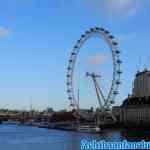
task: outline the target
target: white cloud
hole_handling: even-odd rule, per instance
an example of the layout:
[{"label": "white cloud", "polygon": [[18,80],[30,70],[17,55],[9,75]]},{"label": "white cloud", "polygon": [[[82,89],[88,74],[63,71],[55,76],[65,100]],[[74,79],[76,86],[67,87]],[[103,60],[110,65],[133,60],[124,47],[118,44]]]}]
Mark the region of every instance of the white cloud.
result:
[{"label": "white cloud", "polygon": [[2,27],[0,27],[0,38],[6,37],[10,34],[10,30],[6,28]]},{"label": "white cloud", "polygon": [[138,5],[139,0],[102,0],[104,4],[104,8],[108,11],[110,11],[110,13],[120,14],[123,15],[127,15],[135,13]]},{"label": "white cloud", "polygon": [[93,9],[96,9],[101,11],[101,10],[106,14],[113,16],[113,15],[117,15],[121,16],[124,15],[126,16],[135,14],[139,8],[143,6],[143,4],[147,5],[149,3],[148,0],[88,0],[89,4],[95,8]]},{"label": "white cloud", "polygon": [[131,33],[129,34],[119,35],[117,39],[118,42],[121,43],[125,43],[132,40],[135,40],[137,36],[136,33]]},{"label": "white cloud", "polygon": [[88,62],[89,64],[96,65],[105,63],[109,58],[109,56],[105,54],[97,54],[93,56],[91,56],[89,57]]}]

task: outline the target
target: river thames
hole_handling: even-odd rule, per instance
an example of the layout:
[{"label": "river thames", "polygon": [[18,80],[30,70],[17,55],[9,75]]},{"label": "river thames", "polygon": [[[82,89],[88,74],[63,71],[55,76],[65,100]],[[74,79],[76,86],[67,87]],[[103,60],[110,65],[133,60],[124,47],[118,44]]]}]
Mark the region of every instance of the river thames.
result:
[{"label": "river thames", "polygon": [[142,139],[149,140],[150,138],[150,132],[144,132],[142,131],[137,133],[136,131],[132,131],[116,130],[106,130],[98,134],[90,134],[73,132],[69,132],[56,130],[52,130],[34,127],[26,126],[9,125],[3,124],[1,125],[0,126],[0,149],[5,150],[80,150],[80,140],[83,139],[93,139],[111,141],[120,141],[124,139],[131,141],[135,141],[142,140]]}]

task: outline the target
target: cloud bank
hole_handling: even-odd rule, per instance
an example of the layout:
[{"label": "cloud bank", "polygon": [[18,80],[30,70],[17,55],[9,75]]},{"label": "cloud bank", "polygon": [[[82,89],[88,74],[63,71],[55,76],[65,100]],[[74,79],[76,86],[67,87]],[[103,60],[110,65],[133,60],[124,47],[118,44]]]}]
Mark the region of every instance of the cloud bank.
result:
[{"label": "cloud bank", "polygon": [[10,30],[6,28],[2,27],[0,27],[0,38],[6,37],[10,34]]},{"label": "cloud bank", "polygon": [[102,11],[107,14],[113,16],[113,15],[117,15],[121,16],[124,15],[129,16],[127,15],[132,15],[136,14],[139,9],[144,6],[150,3],[149,2],[148,0],[88,0],[88,4],[89,3],[91,7],[92,5],[94,9],[100,11]]},{"label": "cloud bank", "polygon": [[109,58],[109,56],[105,54],[97,54],[93,56],[91,56],[89,57],[88,62],[89,64],[93,65],[97,65],[105,63]]}]

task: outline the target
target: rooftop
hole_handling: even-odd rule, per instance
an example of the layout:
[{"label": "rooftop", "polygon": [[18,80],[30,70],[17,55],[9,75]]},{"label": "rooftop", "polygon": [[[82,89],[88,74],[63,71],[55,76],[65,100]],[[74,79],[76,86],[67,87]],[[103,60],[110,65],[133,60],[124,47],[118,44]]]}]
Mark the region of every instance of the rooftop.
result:
[{"label": "rooftop", "polygon": [[144,71],[139,72],[141,71],[137,71],[136,77],[142,75],[146,73],[149,73],[150,75],[150,70],[146,69],[144,69]]},{"label": "rooftop", "polygon": [[142,98],[136,97],[130,97],[124,100],[122,105],[120,106],[124,107],[134,105],[138,106],[136,105],[141,105],[139,106],[144,105],[145,106],[146,105],[150,105],[150,96],[148,97],[140,97]]}]

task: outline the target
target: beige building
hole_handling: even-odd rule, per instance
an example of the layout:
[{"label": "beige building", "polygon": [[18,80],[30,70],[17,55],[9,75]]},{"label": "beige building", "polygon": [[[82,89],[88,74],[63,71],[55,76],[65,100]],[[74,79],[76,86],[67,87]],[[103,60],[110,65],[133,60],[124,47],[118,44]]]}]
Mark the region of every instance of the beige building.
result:
[{"label": "beige building", "polygon": [[116,118],[119,123],[124,124],[135,124],[139,125],[142,124],[144,125],[149,124],[150,126],[150,97],[146,99],[145,97],[141,98],[135,98],[131,97],[127,99],[126,99],[121,106],[115,106],[112,111],[113,114]]},{"label": "beige building", "polygon": [[146,68],[143,72],[138,72],[136,75],[136,77],[134,81],[132,95],[133,93],[133,97],[146,97],[150,96],[150,70],[149,72]]},{"label": "beige building", "polygon": [[137,125],[142,126],[146,126],[150,127],[150,71],[146,70],[142,71],[144,72],[138,72],[136,75],[134,82],[134,86],[132,91],[132,95],[128,97],[128,98],[124,100],[121,106],[117,106],[113,107],[112,112],[113,114],[116,118],[119,124],[120,123],[129,126],[133,125],[133,126]]}]

